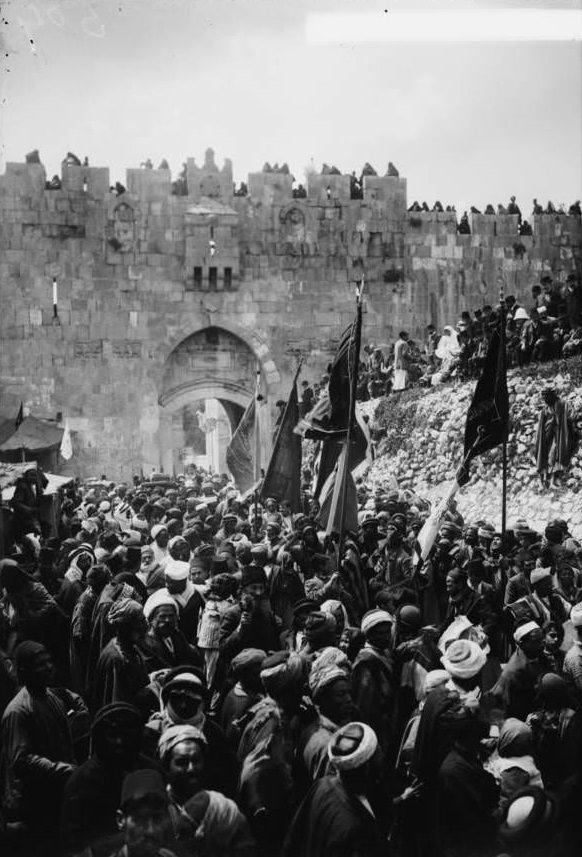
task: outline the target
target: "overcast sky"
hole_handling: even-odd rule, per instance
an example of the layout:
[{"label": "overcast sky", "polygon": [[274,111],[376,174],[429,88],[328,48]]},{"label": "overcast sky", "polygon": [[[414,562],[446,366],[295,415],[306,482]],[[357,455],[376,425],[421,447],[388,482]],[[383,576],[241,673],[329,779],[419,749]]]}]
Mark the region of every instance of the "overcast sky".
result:
[{"label": "overcast sky", "polygon": [[[381,20],[389,0],[91,0],[4,0],[2,99],[0,135],[2,170],[6,161],[23,161],[26,152],[38,147],[49,176],[60,170],[60,161],[69,149],[93,165],[111,167],[111,180],[125,180],[125,171],[150,157],[156,166],[165,157],[176,175],[188,155],[202,161],[206,147],[214,147],[218,162],[231,157],[237,182],[269,161],[288,162],[296,178],[302,181],[307,165],[335,164],[344,172],[359,171],[367,160],[383,175],[390,159],[408,180],[408,198],[461,205],[506,202],[513,193],[527,215],[533,198],[568,204],[582,195],[582,48],[580,42],[456,44],[312,44],[306,36],[306,16],[311,12],[375,12]],[[488,7],[504,8],[508,1],[390,0],[390,9]],[[580,10],[582,0],[560,0],[555,6]],[[549,5],[529,1],[522,6]]]}]

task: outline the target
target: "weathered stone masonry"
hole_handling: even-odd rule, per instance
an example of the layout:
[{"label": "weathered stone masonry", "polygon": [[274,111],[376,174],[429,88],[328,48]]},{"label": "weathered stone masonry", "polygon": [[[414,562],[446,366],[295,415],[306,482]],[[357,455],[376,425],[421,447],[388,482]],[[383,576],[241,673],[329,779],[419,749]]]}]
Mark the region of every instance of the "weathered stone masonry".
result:
[{"label": "weathered stone masonry", "polygon": [[[580,217],[540,215],[532,218],[533,236],[519,237],[516,216],[472,216],[472,235],[457,235],[455,214],[407,213],[406,179],[395,177],[366,177],[363,200],[350,200],[350,176],[311,176],[305,199],[293,199],[291,177],[280,173],[251,173],[246,197],[233,196],[232,165],[216,166],[210,149],[202,166],[187,160],[188,196],[172,196],[170,170],[128,169],[125,195],[111,194],[109,169],[63,165],[61,190],[45,190],[46,172],[41,164],[8,163],[0,179],[1,413],[16,413],[20,401],[38,416],[66,416],[74,433],[76,470],[87,476],[101,471],[122,478],[162,465],[171,471],[178,444],[171,418],[186,402],[212,395],[228,403],[233,422],[252,394],[254,374],[259,365],[269,403],[261,412],[267,437],[275,399],[286,396],[299,353],[305,357],[304,378],[317,379],[332,355],[341,329],[351,321],[354,311],[354,282],[366,273],[365,341],[388,344],[402,328],[418,336],[428,322],[453,324],[462,310],[496,302],[501,272],[508,292],[526,297],[544,269],[563,280],[581,254]],[[53,323],[52,277],[57,279],[59,323]]]}]

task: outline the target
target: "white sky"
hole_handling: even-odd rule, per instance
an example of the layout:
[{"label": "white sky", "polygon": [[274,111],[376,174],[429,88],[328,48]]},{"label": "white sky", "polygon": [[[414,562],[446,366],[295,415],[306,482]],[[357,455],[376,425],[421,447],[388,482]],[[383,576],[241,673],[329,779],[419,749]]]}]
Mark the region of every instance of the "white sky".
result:
[{"label": "white sky", "polygon": [[[188,155],[202,161],[206,147],[214,147],[218,162],[231,157],[237,182],[267,162],[287,161],[299,181],[308,165],[335,164],[344,172],[359,171],[367,160],[383,175],[390,159],[408,179],[408,198],[461,206],[506,203],[513,193],[527,215],[533,198],[569,204],[582,196],[582,46],[580,42],[434,44],[390,42],[315,44],[307,39],[307,14],[314,12],[372,12],[384,23],[385,15],[402,9],[547,7],[549,2],[490,0],[376,0],[34,0],[5,0],[2,4],[3,69],[1,79],[0,162],[24,160],[25,152],[38,147],[49,175],[60,171],[60,161],[69,149],[93,165],[111,167],[111,180],[125,180],[125,171],[150,157],[156,166],[165,156],[175,175]],[[580,11],[582,0],[556,0],[552,7]]]}]

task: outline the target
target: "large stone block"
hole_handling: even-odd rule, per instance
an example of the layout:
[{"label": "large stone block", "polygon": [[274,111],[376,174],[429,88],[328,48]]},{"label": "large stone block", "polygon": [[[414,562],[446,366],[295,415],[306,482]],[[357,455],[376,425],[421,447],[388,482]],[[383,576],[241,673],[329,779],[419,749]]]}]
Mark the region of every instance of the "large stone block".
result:
[{"label": "large stone block", "polygon": [[292,176],[280,173],[261,173],[252,173],[248,175],[248,182],[249,196],[253,203],[260,203],[265,206],[278,205],[284,205],[292,200]]},{"label": "large stone block", "polygon": [[[158,170],[141,168],[139,169],[127,169],[126,175],[127,188],[130,194],[138,200],[142,202],[148,202],[153,206],[156,201],[160,201],[169,197],[171,193],[171,175],[170,170]],[[152,210],[152,214],[161,213],[161,208]]]},{"label": "large stone block", "polygon": [[104,198],[109,192],[110,185],[109,168],[105,167],[87,167],[67,164],[63,163],[61,168],[62,176],[62,190],[69,193],[79,194],[83,193],[86,185],[86,190],[87,196],[98,198]]},{"label": "large stone block", "polygon": [[23,196],[27,195],[36,197],[44,193],[46,177],[46,172],[43,165],[34,163],[30,164],[24,163],[7,162],[6,167],[5,174],[2,178],[2,187],[10,194]]}]

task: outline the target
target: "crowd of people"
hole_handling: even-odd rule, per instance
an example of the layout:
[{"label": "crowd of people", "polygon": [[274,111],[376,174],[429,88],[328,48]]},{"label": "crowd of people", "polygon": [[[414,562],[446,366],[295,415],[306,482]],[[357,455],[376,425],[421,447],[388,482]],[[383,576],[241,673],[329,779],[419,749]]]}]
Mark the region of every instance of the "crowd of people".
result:
[{"label": "crowd of people", "polygon": [[[481,309],[463,312],[455,325],[444,325],[440,335],[432,323],[427,326],[424,342],[414,340],[403,330],[394,344],[386,348],[369,345],[364,346],[358,381],[358,400],[363,401],[415,386],[435,386],[449,380],[467,381],[479,377],[493,332],[500,322],[500,309],[485,304]],[[507,368],[559,358],[568,358],[582,354],[582,287],[576,273],[567,275],[565,283],[557,284],[549,274],[541,276],[540,284],[532,287],[530,300],[520,301],[512,295],[505,298]],[[319,386],[324,389],[326,377]]]},{"label": "crowd of people", "polygon": [[37,469],[24,475],[29,489],[15,494],[11,539],[0,562],[0,727],[2,799],[0,841],[3,854],[21,857],[140,857],[196,855],[219,857],[473,857],[579,854],[578,811],[582,798],[582,548],[563,520],[551,520],[541,533],[520,519],[502,534],[485,520],[466,522],[451,499],[427,560],[417,562],[417,538],[431,508],[415,493],[357,485],[358,525],[342,542],[322,529],[318,502],[309,499],[310,473],[304,472],[303,512],[293,511],[288,503],[241,496],[229,480],[194,469],[174,482],[159,474],[129,486],[104,480],[72,485],[63,501],[57,533],[40,524],[36,499],[43,486]]}]

